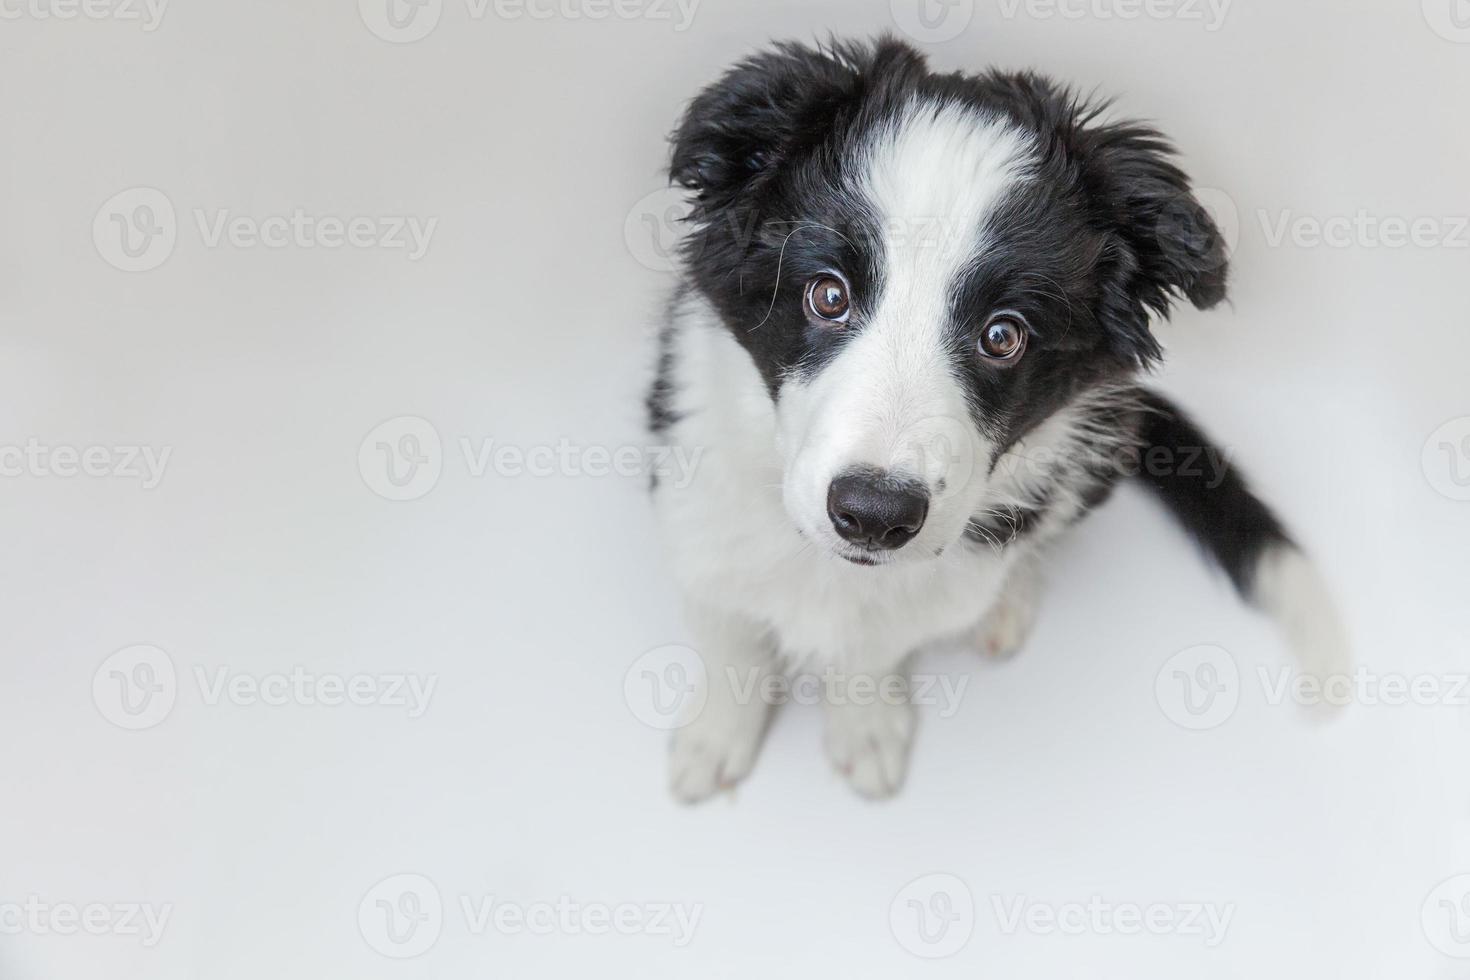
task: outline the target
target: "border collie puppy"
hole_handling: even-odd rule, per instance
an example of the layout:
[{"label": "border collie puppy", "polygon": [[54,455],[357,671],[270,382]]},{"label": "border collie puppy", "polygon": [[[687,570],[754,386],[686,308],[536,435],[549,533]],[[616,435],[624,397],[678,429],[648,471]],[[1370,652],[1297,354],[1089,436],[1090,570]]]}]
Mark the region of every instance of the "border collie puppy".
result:
[{"label": "border collie puppy", "polygon": [[687,605],[688,627],[705,668],[694,714],[674,733],[670,773],[675,796],[697,802],[748,774],[768,723],[771,678],[794,669],[826,674],[825,741],[830,760],[860,794],[882,798],[901,786],[915,719],[904,685],[909,658],[928,645],[965,637],[985,652],[1007,654],[1024,641],[1037,601],[1039,559],[1048,542],[1106,498],[1119,479],[1140,478],[1210,552],[1242,595],[1278,618],[1307,671],[1339,671],[1347,650],[1322,581],[1268,509],[1181,410],[1137,382],[1162,353],[1149,324],[1180,298],[1207,309],[1225,297],[1227,265],[1222,240],[1157,131],[1114,120],[1037,74],[934,74],[910,46],[885,38],[872,44],[778,45],[737,65],[693,99],[673,138],[671,178],[692,193],[693,209],[681,247],[682,276],[661,335],[658,374],[648,398],[652,429],[672,445],[703,454],[695,479],[684,487],[656,481],[654,501]]}]

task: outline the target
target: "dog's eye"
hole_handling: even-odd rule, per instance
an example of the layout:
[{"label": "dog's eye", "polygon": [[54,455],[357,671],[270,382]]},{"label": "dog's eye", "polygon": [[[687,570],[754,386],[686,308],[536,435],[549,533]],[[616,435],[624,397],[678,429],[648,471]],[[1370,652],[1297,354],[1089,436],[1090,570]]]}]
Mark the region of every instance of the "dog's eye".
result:
[{"label": "dog's eye", "polygon": [[826,274],[814,278],[808,282],[804,296],[804,303],[809,316],[822,321],[840,323],[847,320],[850,309],[850,303],[847,284],[838,276]]},{"label": "dog's eye", "polygon": [[1017,314],[1002,313],[992,316],[983,329],[978,345],[980,353],[988,360],[1009,365],[1018,360],[1023,352],[1026,344],[1027,332],[1024,322]]}]

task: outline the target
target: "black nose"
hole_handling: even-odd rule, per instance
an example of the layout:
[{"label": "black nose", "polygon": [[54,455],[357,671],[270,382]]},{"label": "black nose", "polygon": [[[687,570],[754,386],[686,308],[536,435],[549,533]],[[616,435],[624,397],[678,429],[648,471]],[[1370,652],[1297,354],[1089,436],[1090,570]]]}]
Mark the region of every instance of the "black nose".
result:
[{"label": "black nose", "polygon": [[845,540],[868,548],[890,550],[902,547],[919,532],[927,515],[928,494],[923,486],[912,481],[897,479],[879,471],[859,471],[840,476],[831,483],[827,498],[828,513],[836,531]]}]

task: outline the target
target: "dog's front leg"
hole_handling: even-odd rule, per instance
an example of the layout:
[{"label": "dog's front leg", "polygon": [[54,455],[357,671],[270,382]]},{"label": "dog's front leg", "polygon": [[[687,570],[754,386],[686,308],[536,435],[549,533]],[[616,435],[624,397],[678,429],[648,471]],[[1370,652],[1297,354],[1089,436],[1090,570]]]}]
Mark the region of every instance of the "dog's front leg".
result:
[{"label": "dog's front leg", "polygon": [[1043,587],[1043,579],[1040,556],[1033,553],[1022,556],[1012,567],[1000,592],[975,629],[974,640],[981,652],[998,659],[1010,657],[1020,649],[1034,625]]},{"label": "dog's front leg", "polygon": [[766,630],[753,620],[692,602],[686,612],[705,670],[690,714],[675,732],[671,746],[670,773],[672,793],[683,802],[696,803],[733,786],[749,773],[763,738],[771,708],[766,681],[774,669],[774,651]]},{"label": "dog's front leg", "polygon": [[910,699],[907,657],[894,662],[889,658],[873,656],[857,658],[852,674],[838,674],[827,686],[824,705],[825,745],[829,760],[858,793],[873,799],[890,797],[901,787],[906,773],[909,750],[915,727],[915,713]]}]

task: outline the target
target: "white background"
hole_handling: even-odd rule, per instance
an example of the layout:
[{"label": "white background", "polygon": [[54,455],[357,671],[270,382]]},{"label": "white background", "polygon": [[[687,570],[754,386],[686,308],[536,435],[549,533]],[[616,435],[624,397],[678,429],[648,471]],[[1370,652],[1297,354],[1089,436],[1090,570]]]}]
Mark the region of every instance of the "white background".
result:
[{"label": "white background", "polygon": [[[411,44],[384,40],[383,0],[172,2],[154,28],[120,17],[57,19],[67,0],[4,0],[0,32],[0,447],[148,447],[171,452],[161,483],[28,465],[0,479],[0,772],[0,903],[141,903],[172,909],[163,938],[50,934],[30,924],[0,936],[0,977],[248,978],[532,976],[1465,977],[1441,881],[1470,870],[1469,707],[1357,704],[1326,727],[1267,699],[1256,672],[1287,664],[1282,646],[1142,494],[1125,490],[1059,549],[1040,626],[1018,659],[998,666],[959,651],[927,665],[971,684],[953,717],[924,714],[906,791],[889,804],[859,801],[821,757],[816,709],[784,712],[753,775],[734,797],[682,809],[665,792],[665,740],[624,701],[624,676],[647,650],[686,641],[639,478],[470,474],[459,444],[638,446],[650,337],[670,276],[656,269],[665,140],[684,101],[724,65],[771,37],[860,36],[899,27],[887,2],[768,3],[702,0],[684,31],[672,6],[598,19],[573,0],[548,20],[444,0],[435,29]],[[1235,0],[1218,23],[1205,5],[1114,2],[958,2],[926,51],[940,68],[1037,67],[1155,120],[1183,147],[1186,166],[1238,229],[1232,309],[1182,314],[1164,332],[1171,363],[1159,382],[1201,417],[1324,564],[1368,669],[1443,683],[1466,670],[1465,553],[1470,540],[1467,364],[1470,30],[1455,28],[1453,0]],[[668,936],[470,934],[461,899],[702,907],[697,932],[683,949]],[[209,246],[195,212],[260,220],[299,209],[311,216],[438,219],[427,254],[413,262],[402,248]],[[299,668],[318,676],[432,674],[438,685],[421,718],[394,707],[207,700],[195,674],[260,677]],[[1061,907],[1095,898],[1118,905],[1209,903],[1234,910],[1225,938],[1004,930],[995,903]],[[418,500],[385,501],[359,469],[359,448],[375,425],[404,415],[425,418],[442,439],[439,482]],[[1239,669],[1238,708],[1217,728],[1186,731],[1155,696],[1155,680],[1172,656],[1202,643],[1223,646]],[[418,959],[393,960],[373,948],[374,885],[401,872],[426,876],[445,904],[438,939]],[[137,643],[166,652],[178,686],[172,711],[145,731],[119,728],[104,660]],[[134,187],[158,189],[173,207],[176,240],[150,271],[124,272],[106,201]],[[949,959],[916,958],[905,885],[929,873],[975,904],[967,944]],[[1372,223],[1428,218],[1439,241],[1388,247]],[[1313,226],[1363,214],[1338,247],[1312,241]]]}]

